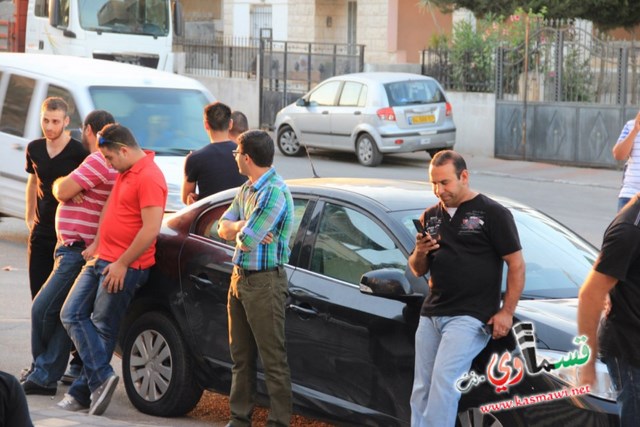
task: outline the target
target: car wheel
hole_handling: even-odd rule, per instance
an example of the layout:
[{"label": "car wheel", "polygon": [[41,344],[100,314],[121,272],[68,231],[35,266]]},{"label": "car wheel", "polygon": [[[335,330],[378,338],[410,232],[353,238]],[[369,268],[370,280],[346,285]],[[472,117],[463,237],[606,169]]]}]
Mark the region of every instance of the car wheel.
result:
[{"label": "car wheel", "polygon": [[456,427],[503,427],[503,424],[493,415],[489,413],[483,413],[477,408],[473,408],[459,413],[457,418]]},{"label": "car wheel", "polygon": [[367,134],[362,134],[358,139],[356,145],[356,153],[359,161],[362,165],[371,167],[379,165],[382,162],[383,156],[379,151],[375,142],[371,136]]},{"label": "car wheel", "polygon": [[277,145],[279,149],[284,155],[289,156],[299,156],[303,154],[303,149],[301,146],[296,134],[292,128],[288,126],[283,126],[278,132],[277,141]]},{"label": "car wheel", "polygon": [[193,362],[183,338],[174,322],[165,314],[158,312],[149,312],[136,319],[126,333],[124,343],[122,368],[126,392],[133,405],[141,412],[152,415],[166,417],[183,415],[195,407],[204,391],[195,381]]}]

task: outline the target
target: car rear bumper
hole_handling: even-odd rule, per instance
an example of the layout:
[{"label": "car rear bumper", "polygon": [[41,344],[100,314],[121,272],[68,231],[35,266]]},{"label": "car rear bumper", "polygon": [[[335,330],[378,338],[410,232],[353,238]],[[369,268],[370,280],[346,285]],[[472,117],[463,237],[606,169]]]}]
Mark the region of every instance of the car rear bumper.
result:
[{"label": "car rear bumper", "polygon": [[379,148],[381,153],[403,153],[430,150],[431,149],[442,149],[451,148],[454,146],[456,134],[456,128],[448,129],[435,131],[405,132],[400,132],[380,135],[381,141]]}]

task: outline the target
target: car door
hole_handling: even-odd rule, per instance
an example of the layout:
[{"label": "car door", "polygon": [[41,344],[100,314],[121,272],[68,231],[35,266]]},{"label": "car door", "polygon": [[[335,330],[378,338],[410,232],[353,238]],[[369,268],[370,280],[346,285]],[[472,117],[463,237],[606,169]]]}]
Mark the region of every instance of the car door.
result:
[{"label": "car door", "polygon": [[367,118],[364,114],[364,110],[367,94],[367,85],[357,82],[348,81],[344,83],[337,105],[332,111],[331,128],[333,139],[333,144],[336,149],[348,151],[353,151],[355,148],[352,136],[355,130]]},{"label": "car door", "polygon": [[346,408],[378,419],[385,425],[395,424],[394,419],[410,420],[408,404],[411,389],[414,357],[413,341],[419,308],[413,310],[403,302],[373,297],[360,293],[358,283],[363,272],[384,268],[407,269],[407,256],[389,230],[379,218],[380,214],[372,215],[352,205],[334,201],[318,204],[311,220],[298,266],[290,278],[290,294],[286,322],[288,351],[294,389],[336,413]]},{"label": "car door", "polygon": [[330,81],[320,85],[309,94],[306,106],[298,107],[294,122],[300,134],[300,141],[305,145],[324,148],[330,148],[332,144],[331,125],[331,115],[336,106],[338,92],[342,83],[341,81]]},{"label": "car door", "polygon": [[[216,374],[210,381],[220,381],[220,376],[231,375],[229,370],[231,361],[228,342],[227,297],[233,267],[232,258],[235,246],[235,242],[225,240],[218,235],[217,226],[220,218],[230,204],[230,200],[212,206],[199,215],[190,234],[186,239],[179,257],[182,292],[182,301],[176,302],[184,305],[188,324],[198,346],[198,351],[212,368],[209,372]],[[306,208],[307,200],[296,200],[294,204],[294,226],[290,242],[292,246]],[[287,273],[291,276],[292,266],[286,265]]]}]

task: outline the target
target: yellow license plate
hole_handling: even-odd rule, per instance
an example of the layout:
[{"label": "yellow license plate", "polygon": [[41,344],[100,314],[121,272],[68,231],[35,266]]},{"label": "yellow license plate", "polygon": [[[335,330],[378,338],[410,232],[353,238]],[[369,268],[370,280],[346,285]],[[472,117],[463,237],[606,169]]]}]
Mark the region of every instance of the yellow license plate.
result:
[{"label": "yellow license plate", "polygon": [[418,116],[413,116],[409,118],[409,124],[435,123],[435,116],[433,115],[416,115]]}]

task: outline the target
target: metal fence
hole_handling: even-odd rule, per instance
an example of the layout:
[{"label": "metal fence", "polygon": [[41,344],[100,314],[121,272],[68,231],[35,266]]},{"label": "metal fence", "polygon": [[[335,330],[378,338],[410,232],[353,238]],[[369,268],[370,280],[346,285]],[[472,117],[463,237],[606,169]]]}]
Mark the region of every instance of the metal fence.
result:
[{"label": "metal fence", "polygon": [[176,49],[185,53],[185,72],[189,74],[216,77],[227,77],[256,78],[257,60],[259,52],[260,40],[253,38],[222,37],[192,39],[182,38],[175,40]]},{"label": "metal fence", "polygon": [[609,41],[601,40],[585,29],[569,26],[562,28],[545,27],[532,32],[528,44],[507,48],[499,48],[485,61],[474,61],[478,52],[456,52],[450,48],[428,49],[422,51],[421,60],[422,73],[436,78],[448,90],[480,92],[495,92],[499,100],[523,100],[526,95],[528,101],[595,103],[611,105],[636,105],[640,100],[640,48],[631,42]]}]

